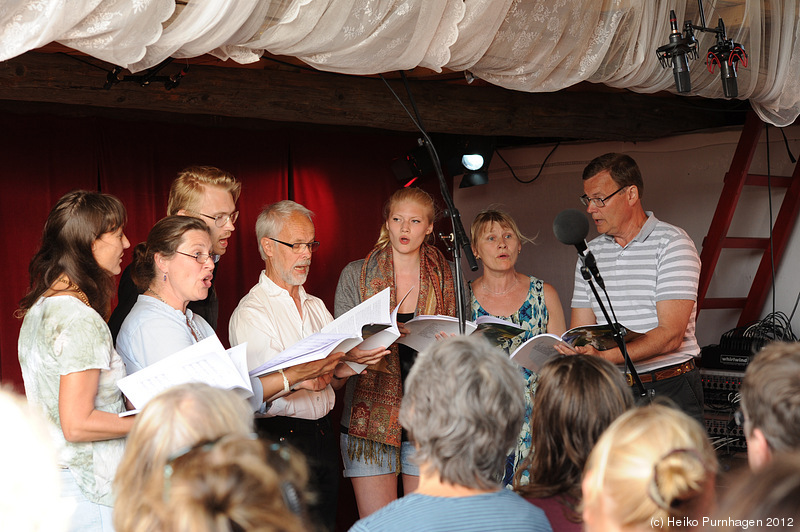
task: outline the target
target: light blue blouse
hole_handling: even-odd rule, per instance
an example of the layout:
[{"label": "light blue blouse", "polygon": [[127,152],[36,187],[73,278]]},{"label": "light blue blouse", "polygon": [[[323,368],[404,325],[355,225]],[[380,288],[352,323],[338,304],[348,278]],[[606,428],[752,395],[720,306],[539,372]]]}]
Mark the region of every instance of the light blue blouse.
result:
[{"label": "light blue blouse", "polygon": [[147,295],[139,295],[137,301],[121,326],[116,345],[117,351],[124,361],[129,375],[149,365],[159,361],[203,339],[214,335],[215,331],[201,316],[193,314],[189,308],[185,314],[161,301]]}]

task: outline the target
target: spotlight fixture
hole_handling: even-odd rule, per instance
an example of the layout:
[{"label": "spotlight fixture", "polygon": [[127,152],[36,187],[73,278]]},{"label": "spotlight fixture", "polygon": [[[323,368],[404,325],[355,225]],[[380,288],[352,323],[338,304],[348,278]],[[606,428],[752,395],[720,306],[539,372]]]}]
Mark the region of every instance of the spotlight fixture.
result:
[{"label": "spotlight fixture", "polygon": [[450,176],[463,175],[459,188],[464,188],[488,183],[488,170],[494,151],[494,139],[490,137],[484,137],[472,136],[459,144],[459,149],[454,153],[455,157],[450,161]]},{"label": "spotlight fixture", "polygon": [[701,25],[697,26],[688,21],[684,21],[683,34],[678,30],[676,13],[670,10],[670,20],[671,32],[669,38],[669,43],[660,47],[656,51],[657,56],[663,68],[672,65],[676,88],[679,93],[687,93],[691,91],[691,82],[688,59],[698,59],[697,41],[694,35],[694,30],[714,33],[716,37],[716,44],[709,49],[706,55],[706,62],[709,72],[713,73],[715,65],[719,66],[724,96],[728,98],[738,97],[737,72],[739,61],[745,68],[747,64],[747,55],[742,45],[727,38],[724,20],[720,17],[716,28],[709,28],[705,26],[705,18],[702,0],[698,0]]}]

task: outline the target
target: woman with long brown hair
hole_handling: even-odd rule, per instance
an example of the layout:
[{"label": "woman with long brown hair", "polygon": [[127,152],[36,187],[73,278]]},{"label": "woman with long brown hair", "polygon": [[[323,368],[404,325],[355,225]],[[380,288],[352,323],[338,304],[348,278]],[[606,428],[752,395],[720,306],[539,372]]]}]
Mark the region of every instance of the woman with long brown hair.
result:
[{"label": "woman with long brown hair", "polygon": [[[633,396],[619,369],[607,360],[589,355],[572,355],[551,359],[541,369],[537,391],[533,401],[532,451],[521,464],[515,475],[515,490],[544,511],[554,530],[565,532],[580,532],[582,528],[580,509],[582,472],[589,454],[602,433],[615,419],[633,406]],[[530,477],[527,485],[519,484],[522,477]]]},{"label": "woman with long brown hair", "polygon": [[[341,274],[335,297],[335,316],[339,315],[386,288],[391,287],[391,307],[395,307],[399,299],[405,296],[398,311],[398,322],[404,322],[418,314],[455,316],[456,302],[451,267],[440,251],[425,242],[432,233],[435,211],[433,199],[426,192],[416,188],[403,188],[392,194],[384,208],[384,221],[377,243],[365,259],[350,263]],[[352,480],[361,519],[396,499],[398,495],[397,474],[402,473],[404,493],[408,493],[418,486],[419,468],[410,461],[414,446],[403,435],[398,419],[404,379],[417,352],[396,344],[390,347],[391,352],[378,364],[368,367],[365,374],[350,378],[347,384],[342,419],[341,449],[345,466],[344,475]]]},{"label": "woman with long brown hair", "polygon": [[124,449],[124,437],[132,427],[133,417],[118,417],[126,408],[116,381],[125,376],[124,364],[116,352],[105,320],[114,291],[114,277],[120,273],[122,256],[129,243],[123,231],[128,215],[118,198],[97,192],[77,191],[63,196],[51,211],[45,224],[40,247],[30,263],[30,289],[21,301],[17,315],[23,318],[18,344],[19,358],[28,400],[42,408],[55,430],[51,432],[63,447],[60,459],[63,495],[76,505],[70,530],[111,530],[112,481]]}]

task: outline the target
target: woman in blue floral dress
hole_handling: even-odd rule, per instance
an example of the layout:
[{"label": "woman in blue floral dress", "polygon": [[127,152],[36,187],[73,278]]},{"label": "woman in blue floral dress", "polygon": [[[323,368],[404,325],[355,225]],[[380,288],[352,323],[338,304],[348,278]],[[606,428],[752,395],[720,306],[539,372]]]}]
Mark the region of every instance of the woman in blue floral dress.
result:
[{"label": "woman in blue floral dress", "polygon": [[[566,331],[565,318],[558,294],[552,286],[535,277],[522,274],[515,270],[515,265],[521,251],[523,243],[532,241],[521,233],[512,217],[508,213],[488,208],[477,215],[471,226],[471,240],[476,257],[483,263],[483,275],[470,284],[471,292],[471,316],[473,320],[483,315],[495,316],[520,325],[526,331],[501,346],[510,353],[527,339],[544,332],[560,335]],[[516,447],[508,458],[503,476],[503,485],[508,486],[512,483],[514,472],[531,449],[531,412],[538,375],[524,368],[519,367],[526,381],[525,417]]]}]

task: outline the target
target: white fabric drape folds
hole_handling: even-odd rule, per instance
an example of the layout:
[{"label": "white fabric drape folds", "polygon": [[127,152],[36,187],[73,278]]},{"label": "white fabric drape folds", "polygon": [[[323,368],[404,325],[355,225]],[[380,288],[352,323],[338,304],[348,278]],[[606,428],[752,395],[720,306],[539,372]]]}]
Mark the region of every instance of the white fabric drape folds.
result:
[{"label": "white fabric drape folds", "polygon": [[[185,0],[176,8],[176,0],[0,0],[0,61],[55,41],[134,72],[153,67],[169,57],[186,58],[207,54],[241,63],[256,62],[264,52],[295,57],[320,70],[361,75],[424,67],[434,70],[466,71],[493,84],[520,91],[551,92],[585,81],[646,93],[674,89],[671,69],[661,69],[654,50],[668,41],[670,8],[675,10],[680,21],[688,19],[699,25],[696,0]],[[739,67],[739,99],[749,99],[761,118],[777,126],[789,125],[800,115],[800,0],[742,0],[736,7],[706,0],[706,24],[714,27],[720,15],[726,20],[728,37],[743,44],[748,53],[747,67]],[[708,73],[702,56],[715,41],[712,33],[696,33],[701,58],[691,63],[693,95],[712,98],[723,98],[718,72]]]}]

